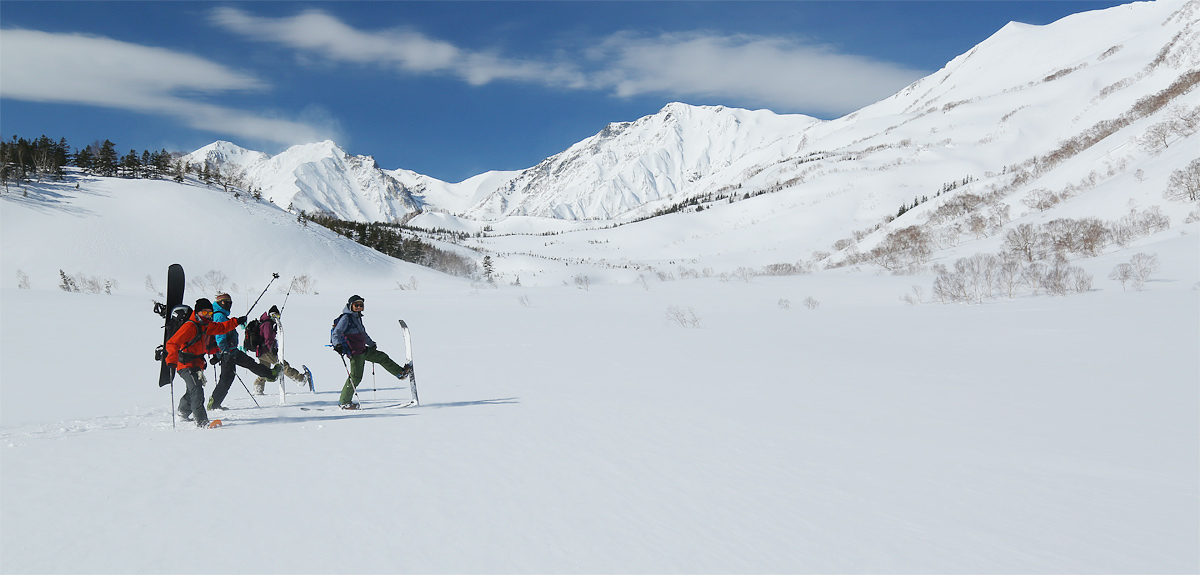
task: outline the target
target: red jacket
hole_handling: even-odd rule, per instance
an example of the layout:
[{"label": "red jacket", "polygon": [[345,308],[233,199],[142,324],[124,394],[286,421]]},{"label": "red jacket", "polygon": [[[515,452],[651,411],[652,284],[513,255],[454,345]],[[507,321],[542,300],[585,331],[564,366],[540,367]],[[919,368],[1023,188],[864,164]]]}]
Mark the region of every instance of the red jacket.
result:
[{"label": "red jacket", "polygon": [[[205,368],[204,354],[215,347],[212,341],[212,336],[228,333],[238,327],[238,319],[232,318],[223,322],[213,322],[200,319],[197,315],[193,314],[192,318],[183,324],[168,341],[165,346],[167,352],[166,363],[175,365],[177,369],[192,367],[201,369]],[[196,356],[187,360],[181,360],[180,352]],[[197,338],[198,330],[202,330],[201,336]]]}]

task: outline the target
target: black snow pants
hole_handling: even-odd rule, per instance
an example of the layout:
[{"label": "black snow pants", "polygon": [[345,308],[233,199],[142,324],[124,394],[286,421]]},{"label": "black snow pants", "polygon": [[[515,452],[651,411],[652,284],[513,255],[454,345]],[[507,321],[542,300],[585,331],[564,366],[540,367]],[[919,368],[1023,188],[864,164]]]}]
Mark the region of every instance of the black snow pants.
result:
[{"label": "black snow pants", "polygon": [[248,369],[257,376],[270,379],[272,374],[270,367],[260,364],[239,349],[232,349],[221,354],[219,380],[212,393],[213,408],[221,406],[230,388],[236,373],[236,367],[240,366]]}]

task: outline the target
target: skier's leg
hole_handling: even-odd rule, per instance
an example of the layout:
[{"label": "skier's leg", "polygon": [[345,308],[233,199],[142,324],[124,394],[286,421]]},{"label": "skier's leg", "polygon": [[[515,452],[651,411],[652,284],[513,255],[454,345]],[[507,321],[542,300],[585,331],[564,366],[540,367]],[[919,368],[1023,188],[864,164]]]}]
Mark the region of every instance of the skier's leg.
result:
[{"label": "skier's leg", "polygon": [[353,398],[354,391],[361,380],[363,374],[365,363],[365,353],[360,355],[351,357],[349,361],[350,373],[343,388],[338,402],[343,405],[350,403]]},{"label": "skier's leg", "polygon": [[236,373],[235,353],[241,353],[236,350],[225,352],[221,355],[219,380],[213,390],[212,397],[211,407],[216,408],[221,406],[223,401],[227,395]]},{"label": "skier's leg", "polygon": [[[273,352],[268,352],[258,356],[258,362],[268,368],[278,362],[277,355]],[[267,378],[258,376],[254,382],[254,392],[259,395],[263,395],[265,390],[265,385]]]},{"label": "skier's leg", "polygon": [[394,376],[399,377],[407,376],[407,374],[403,367],[398,364],[393,360],[384,352],[377,349],[368,351],[363,356],[368,361],[378,364]]},{"label": "skier's leg", "polygon": [[203,383],[204,385],[204,376],[202,370],[194,368],[189,368],[179,372],[186,384],[185,399],[190,407],[193,419],[198,426],[202,426],[207,425],[208,421],[207,413],[205,409]]},{"label": "skier's leg", "polygon": [[262,364],[239,350],[234,350],[228,353],[232,354],[237,365],[246,368],[258,376],[270,379],[274,379],[275,373],[270,367]]}]

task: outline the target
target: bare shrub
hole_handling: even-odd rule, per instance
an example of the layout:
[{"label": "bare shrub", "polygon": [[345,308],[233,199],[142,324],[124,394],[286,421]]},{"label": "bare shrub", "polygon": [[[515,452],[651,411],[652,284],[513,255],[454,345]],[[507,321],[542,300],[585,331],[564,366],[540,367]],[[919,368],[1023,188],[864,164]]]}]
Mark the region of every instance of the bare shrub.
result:
[{"label": "bare shrub", "polygon": [[1005,237],[1004,248],[1007,252],[1015,254],[1021,257],[1025,262],[1029,263],[1035,261],[1035,256],[1039,243],[1039,235],[1037,229],[1033,224],[1023,223],[1009,230]]},{"label": "bare shrub", "polygon": [[1121,263],[1114,267],[1107,278],[1121,282],[1123,291],[1127,291],[1127,284],[1135,280],[1136,275],[1133,266],[1128,263]]},{"label": "bare shrub", "polygon": [[643,275],[639,275],[636,281],[645,291],[650,291],[649,285],[647,281]]},{"label": "bare shrub", "polygon": [[666,316],[667,321],[685,328],[699,328],[701,319],[695,312],[693,308],[689,307],[685,310],[677,306],[671,306],[667,307]]},{"label": "bare shrub", "polygon": [[225,285],[228,280],[227,276],[223,272],[216,270],[209,270],[203,277],[203,282],[211,287],[211,291],[214,293],[219,293],[225,291]]},{"label": "bare shrub", "polygon": [[19,268],[16,272],[17,281],[17,285],[18,289],[30,289],[30,281],[28,275]]},{"label": "bare shrub", "polygon": [[1193,160],[1184,168],[1173,171],[1169,179],[1168,186],[1162,195],[1168,199],[1187,201],[1200,201],[1200,157]]},{"label": "bare shrub", "polygon": [[820,302],[813,297],[809,296],[804,301],[805,307],[811,310],[814,310],[820,307]]},{"label": "bare shrub", "polygon": [[525,307],[532,307],[532,302],[528,295],[523,295],[518,298],[518,303]]},{"label": "bare shrub", "polygon": [[1136,288],[1140,291],[1145,282],[1149,280],[1150,276],[1159,270],[1159,264],[1156,254],[1137,253],[1131,258],[1130,263],[1134,271],[1134,275],[1137,280]]},{"label": "bare shrub", "polygon": [[1041,211],[1046,211],[1063,200],[1060,195],[1047,188],[1038,188],[1030,192],[1026,197],[1021,200],[1021,203],[1033,209]]},{"label": "bare shrub", "polygon": [[418,289],[419,284],[418,279],[414,276],[410,276],[410,281],[406,284],[400,283],[402,282],[397,282],[397,290],[414,290]]},{"label": "bare shrub", "polygon": [[[306,274],[294,277],[290,283],[289,290],[295,293],[304,295],[307,294],[318,294],[317,289],[317,280]],[[415,289],[415,282],[412,287]]]},{"label": "bare shrub", "polygon": [[589,276],[583,274],[579,274],[574,277],[574,281],[575,285],[582,289],[586,291],[590,291],[590,280]]},{"label": "bare shrub", "polygon": [[789,300],[784,298],[778,299],[778,307],[781,309],[790,309],[791,304]]}]

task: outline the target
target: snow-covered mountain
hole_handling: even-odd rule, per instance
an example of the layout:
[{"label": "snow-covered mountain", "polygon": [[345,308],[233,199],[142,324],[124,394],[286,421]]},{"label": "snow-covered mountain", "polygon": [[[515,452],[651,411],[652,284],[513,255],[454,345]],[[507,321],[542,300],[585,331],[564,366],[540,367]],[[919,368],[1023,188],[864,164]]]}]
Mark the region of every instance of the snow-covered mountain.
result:
[{"label": "snow-covered mountain", "polygon": [[[878,221],[915,196],[931,195],[947,183],[968,178],[1001,188],[1009,183],[995,176],[1056,154],[1074,154],[1099,142],[1088,133],[1118,127],[1104,135],[1109,162],[1136,163],[1129,141],[1180,108],[1200,105],[1193,87],[1200,62],[1200,10],[1196,1],[1158,0],[1074,15],[1043,27],[1012,23],[944,67],[893,96],[840,119],[824,122],[806,116],[671,103],[656,114],[630,122],[620,122],[525,171],[487,173],[453,184],[404,170],[381,171],[369,156],[349,156],[331,142],[295,147],[271,159],[218,143],[191,154],[191,158],[227,159],[245,167],[252,182],[281,207],[334,213],[344,219],[394,221],[418,209],[492,223],[515,216],[559,220],[632,220],[696,198],[802,190],[821,196],[844,195],[850,198],[844,228]],[[1172,106],[1137,106],[1144,98],[1166,98]],[[1060,180],[1084,178],[1074,165]],[[546,230],[560,227],[547,221]]]},{"label": "snow-covered mountain", "polygon": [[231,165],[244,175],[245,187],[261,189],[264,198],[286,209],[311,213],[330,213],[347,220],[395,222],[420,209],[424,201],[393,176],[381,169],[371,156],[351,156],[331,141],[294,146],[275,156],[247,150],[228,142],[219,141],[184,156],[183,160],[196,165],[208,164],[212,170]]}]

